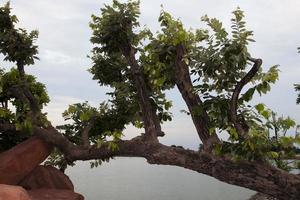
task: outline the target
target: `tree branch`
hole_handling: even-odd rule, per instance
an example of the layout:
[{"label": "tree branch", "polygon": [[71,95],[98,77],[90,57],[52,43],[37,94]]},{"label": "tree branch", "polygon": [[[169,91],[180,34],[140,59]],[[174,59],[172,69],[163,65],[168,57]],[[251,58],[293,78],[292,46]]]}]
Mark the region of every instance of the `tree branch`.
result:
[{"label": "tree branch", "polygon": [[83,146],[87,148],[88,147],[90,146],[89,139],[89,131],[91,130],[92,126],[91,124],[87,124],[89,125],[85,126],[83,130],[81,135],[82,137],[82,142]]},{"label": "tree branch", "polygon": [[144,74],[141,67],[138,63],[135,57],[136,51],[132,45],[130,44],[124,44],[120,49],[123,55],[126,59],[130,68],[131,73],[134,84],[137,91],[139,106],[141,110],[142,114],[143,121],[144,123],[145,133],[148,138],[152,140],[158,141],[157,137],[160,136],[164,136],[164,134],[161,129],[160,121],[153,106],[151,102],[149,89],[146,84]]},{"label": "tree branch", "polygon": [[[58,131],[52,127],[47,129],[34,127],[34,134],[42,139],[46,142],[55,146],[64,154],[68,162],[72,162],[77,160],[108,159],[114,156],[143,157],[151,164],[172,165],[182,167],[204,174],[211,176],[221,181],[231,184],[251,189],[284,200],[298,200],[300,195],[300,176],[291,174],[271,166],[266,163],[243,161],[236,162],[229,158],[219,157],[206,152],[198,152],[176,147],[171,147],[152,141],[146,140],[141,136],[125,141],[121,140],[117,142],[118,146],[118,151],[113,151],[109,149],[109,143],[105,143],[99,148],[94,147],[88,149],[82,146],[75,145],[62,135]],[[0,131],[6,128],[1,125]]]},{"label": "tree branch", "polygon": [[182,167],[211,176],[219,180],[227,183],[244,187],[270,195],[283,200],[294,200],[299,199],[300,193],[300,177],[286,172],[271,166],[266,163],[244,161],[236,162],[228,158],[218,157],[206,152],[198,152],[176,147],[171,147],[155,142],[147,140],[141,136],[125,141],[119,141],[118,143],[119,151],[111,151],[108,147],[108,143],[103,144],[100,148],[95,148],[87,149],[80,146],[76,146],[61,135],[50,130],[37,128],[34,133],[46,141],[58,147],[65,155],[68,160],[69,161],[99,159],[107,159],[114,156],[145,157],[150,164],[172,165]]},{"label": "tree branch", "polygon": [[89,137],[89,132],[94,125],[95,123],[95,121],[97,117],[97,115],[95,115],[91,117],[89,121],[83,129],[81,134],[82,138],[82,142],[84,147],[86,148],[90,146]]},{"label": "tree branch", "polygon": [[[23,63],[21,62],[17,62],[17,67],[19,72],[20,78],[23,83],[23,86],[21,87],[20,88],[22,92],[26,98],[27,99],[25,102],[28,102],[32,113],[32,115],[33,120],[34,122],[40,113],[40,108],[37,100],[31,92],[29,88],[28,83],[26,79],[26,76]],[[23,103],[24,101],[24,99],[22,99]]]},{"label": "tree branch", "polygon": [[[194,92],[193,86],[190,75],[188,66],[183,59],[186,53],[184,45],[178,45],[176,48],[176,57],[174,66],[175,76],[176,85],[182,96],[191,114],[192,119],[197,131],[198,135],[204,146],[204,149],[209,151],[213,148],[213,144],[220,143],[220,140],[215,132],[211,134],[208,127],[209,121],[209,117],[205,109],[203,109],[203,104],[198,94]],[[194,111],[201,106],[201,113]]]},{"label": "tree branch", "polygon": [[231,120],[234,125],[235,129],[236,129],[240,136],[245,137],[248,131],[245,127],[241,121],[239,121],[237,115],[238,103],[239,95],[244,86],[249,83],[256,74],[261,66],[262,64],[262,60],[260,59],[256,59],[249,57],[248,60],[254,63],[252,67],[248,73],[238,82],[235,88],[230,101],[230,112],[229,110],[230,118]]}]

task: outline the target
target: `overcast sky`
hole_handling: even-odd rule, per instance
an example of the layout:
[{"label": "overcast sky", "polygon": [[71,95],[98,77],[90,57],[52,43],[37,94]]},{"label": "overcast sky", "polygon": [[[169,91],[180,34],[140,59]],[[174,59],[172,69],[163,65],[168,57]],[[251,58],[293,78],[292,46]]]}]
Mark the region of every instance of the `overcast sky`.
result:
[{"label": "overcast sky", "polygon": [[[11,0],[12,12],[17,15],[20,21],[19,26],[30,30],[37,29],[40,33],[37,43],[39,47],[39,61],[33,66],[26,68],[27,72],[36,75],[39,81],[46,84],[51,101],[46,110],[50,119],[55,125],[63,123],[61,113],[66,109],[68,104],[87,101],[96,106],[100,102],[108,99],[105,94],[109,89],[98,86],[97,82],[92,80],[87,70],[91,65],[87,56],[92,48],[89,39],[91,35],[89,24],[91,14],[100,14],[100,8],[106,3],[110,3],[110,0],[23,0]],[[280,114],[292,116],[300,124],[300,106],[295,105],[296,94],[293,88],[293,84],[299,82],[300,68],[300,56],[295,48],[300,45],[300,1],[296,0],[242,0],[238,1],[222,0],[141,0],[141,14],[140,21],[142,25],[147,25],[154,33],[160,27],[157,21],[162,3],[165,10],[169,12],[176,18],[180,18],[187,27],[200,28],[205,26],[199,19],[204,15],[219,18],[229,30],[230,24],[231,12],[238,6],[245,11],[247,27],[254,32],[255,43],[251,45],[251,52],[253,56],[262,58],[264,63],[262,68],[266,69],[273,65],[280,64],[280,79],[269,94],[263,97],[256,96],[253,102],[263,102]],[[177,90],[168,91],[168,96],[173,102],[173,121],[162,126],[167,135],[162,139],[163,143],[181,145],[191,148],[197,148],[199,141],[190,117],[178,111],[186,108]],[[142,131],[129,127],[126,131],[127,137],[131,137]],[[13,65],[6,63],[1,63],[8,69]],[[7,2],[1,0],[1,4]]]}]

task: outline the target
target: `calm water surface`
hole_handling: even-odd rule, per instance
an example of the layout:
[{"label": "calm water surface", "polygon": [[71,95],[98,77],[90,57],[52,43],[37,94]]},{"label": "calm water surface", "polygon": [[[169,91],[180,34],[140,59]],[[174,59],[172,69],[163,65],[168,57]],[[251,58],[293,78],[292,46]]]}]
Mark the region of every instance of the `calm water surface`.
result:
[{"label": "calm water surface", "polygon": [[76,191],[84,195],[87,200],[248,200],[255,192],[250,190],[227,184],[205,175],[200,174],[183,168],[171,166],[153,165],[148,164],[144,158],[130,158],[118,157],[108,163],[103,163],[100,167],[91,169],[89,162],[77,162],[76,166],[68,168],[66,172],[72,179],[75,186]]}]

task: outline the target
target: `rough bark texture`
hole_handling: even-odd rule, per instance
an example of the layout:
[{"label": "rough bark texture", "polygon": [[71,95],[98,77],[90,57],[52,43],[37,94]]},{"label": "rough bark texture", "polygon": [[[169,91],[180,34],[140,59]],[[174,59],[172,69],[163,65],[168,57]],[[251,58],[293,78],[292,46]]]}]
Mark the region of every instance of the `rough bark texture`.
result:
[{"label": "rough bark texture", "polygon": [[157,140],[157,136],[162,136],[164,135],[161,129],[160,120],[159,120],[155,110],[154,106],[151,102],[150,96],[150,92],[146,84],[145,79],[143,76],[143,72],[137,61],[135,57],[135,53],[134,48],[129,45],[121,51],[123,52],[123,53],[127,60],[128,64],[129,64],[135,87],[136,87],[138,96],[138,100],[141,111],[144,124],[145,132],[146,136],[147,136],[153,140]]},{"label": "rough bark texture", "polygon": [[202,102],[198,94],[194,92],[193,86],[190,75],[188,66],[186,64],[183,60],[185,54],[185,50],[183,45],[178,45],[176,51],[177,55],[174,67],[175,73],[175,77],[176,85],[182,96],[187,106],[198,134],[204,146],[204,149],[208,150],[212,148],[212,144],[220,142],[216,134],[214,133],[210,134],[208,125],[209,121],[209,118],[205,110],[200,113],[196,111],[202,104]]},{"label": "rough bark texture", "polygon": [[89,124],[83,129],[82,134],[82,142],[83,146],[87,148],[90,144],[89,141],[89,132],[92,127],[92,124]]},{"label": "rough bark texture", "polygon": [[17,62],[17,66],[21,79],[21,80],[23,83],[22,87],[20,91],[18,91],[19,94],[23,93],[27,100],[22,102],[28,102],[31,109],[30,110],[31,113],[30,114],[33,122],[35,122],[40,113],[40,107],[37,100],[34,96],[30,91],[27,81],[26,82],[26,77],[24,68],[24,64],[21,62]]},{"label": "rough bark texture", "polygon": [[237,84],[233,92],[230,102],[230,118],[235,128],[240,135],[240,136],[245,137],[248,131],[248,127],[240,120],[239,120],[237,115],[238,103],[240,93],[246,84],[248,84],[256,74],[261,66],[262,65],[262,61],[261,59],[257,59],[249,58],[250,61],[254,62],[254,64],[250,70]]}]

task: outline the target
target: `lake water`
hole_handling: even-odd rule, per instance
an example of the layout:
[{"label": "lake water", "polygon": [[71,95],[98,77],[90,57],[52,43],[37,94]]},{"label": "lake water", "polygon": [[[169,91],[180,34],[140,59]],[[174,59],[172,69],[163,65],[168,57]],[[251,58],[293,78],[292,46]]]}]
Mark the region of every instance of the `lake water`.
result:
[{"label": "lake water", "polygon": [[131,158],[119,157],[112,160],[108,163],[104,163],[99,167],[90,169],[90,162],[77,162],[75,166],[67,169],[66,174],[70,176],[74,184],[76,191],[84,195],[87,200],[248,200],[255,192],[250,190],[224,183],[205,175],[182,168],[173,166],[151,165],[147,163],[145,159],[141,158]]}]

